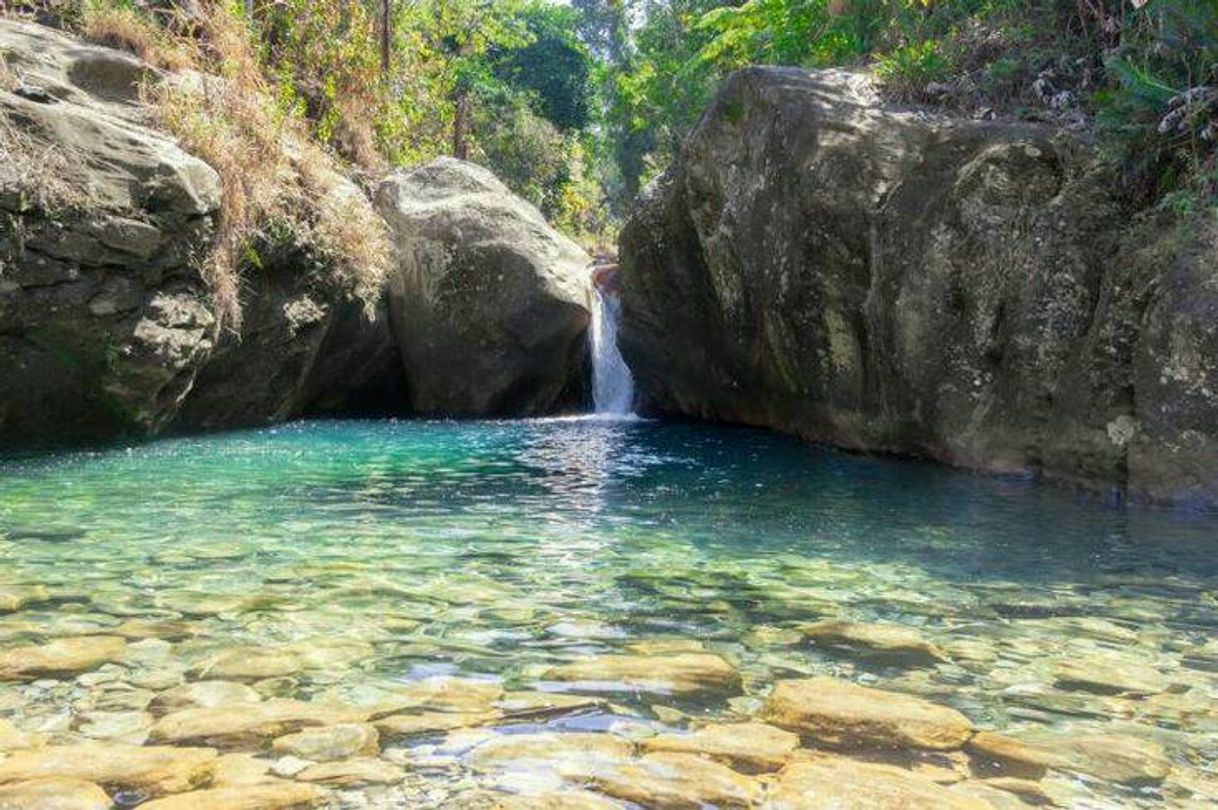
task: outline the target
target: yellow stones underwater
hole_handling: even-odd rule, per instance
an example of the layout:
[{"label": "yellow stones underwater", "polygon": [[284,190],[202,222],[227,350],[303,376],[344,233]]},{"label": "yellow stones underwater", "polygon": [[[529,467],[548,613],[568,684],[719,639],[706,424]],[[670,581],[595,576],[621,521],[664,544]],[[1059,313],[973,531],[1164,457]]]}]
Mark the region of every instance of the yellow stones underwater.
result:
[{"label": "yellow stones underwater", "polygon": [[908,748],[938,750],[959,749],[973,734],[973,724],[958,711],[916,697],[870,688],[831,678],[818,677],[809,679],[781,681],[776,684],[764,707],[763,717],[775,725],[794,731],[804,737],[830,748]]}]

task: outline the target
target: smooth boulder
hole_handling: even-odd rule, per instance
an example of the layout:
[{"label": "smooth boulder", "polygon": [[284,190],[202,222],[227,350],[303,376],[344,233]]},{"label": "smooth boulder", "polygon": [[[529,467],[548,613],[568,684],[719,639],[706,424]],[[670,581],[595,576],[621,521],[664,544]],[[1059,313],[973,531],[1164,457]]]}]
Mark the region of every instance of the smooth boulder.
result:
[{"label": "smooth boulder", "polygon": [[395,172],[381,183],[375,195],[376,206],[389,224],[397,262],[389,281],[389,303],[393,326],[406,370],[412,409],[421,413],[476,416],[540,414],[578,403],[584,383],[586,360],[585,334],[589,323],[589,258],[579,247],[549,226],[536,208],[510,192],[491,172],[474,165],[446,157],[409,172]]}]

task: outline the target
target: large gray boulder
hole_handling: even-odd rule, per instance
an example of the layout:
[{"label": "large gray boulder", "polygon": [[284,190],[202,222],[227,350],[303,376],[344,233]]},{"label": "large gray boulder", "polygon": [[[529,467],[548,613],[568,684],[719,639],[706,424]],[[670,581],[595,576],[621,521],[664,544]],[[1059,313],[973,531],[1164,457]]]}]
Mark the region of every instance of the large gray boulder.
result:
[{"label": "large gray boulder", "polygon": [[89,46],[40,26],[0,20],[0,56],[8,65],[10,80],[0,97],[0,259],[0,440],[106,435],[128,429],[151,431],[161,428],[189,390],[194,370],[213,348],[214,330],[208,295],[194,264],[198,249],[209,242],[220,202],[220,180],[208,165],[180,149],[169,137],[146,126],[138,98],[138,84],[151,70],[134,57],[113,50]]},{"label": "large gray boulder", "polygon": [[[16,443],[151,434],[174,428],[207,428],[265,424],[307,413],[404,412],[401,364],[381,306],[364,306],[306,255],[288,245],[266,253],[261,268],[247,272],[242,291],[243,318],[239,329],[217,329],[210,292],[199,271],[213,240],[223,190],[217,172],[155,127],[140,99],[139,84],[163,77],[131,54],[91,45],[39,25],[0,19],[0,56],[7,67],[0,91],[0,447]],[[342,175],[318,173],[319,205],[369,205],[362,192]]]},{"label": "large gray boulder", "polygon": [[574,404],[585,381],[586,335],[589,318],[589,258],[576,245],[549,226],[536,208],[510,192],[489,170],[446,157],[410,172],[396,172],[380,184],[375,196],[377,207],[389,224],[396,251],[396,268],[389,281],[389,308],[406,372],[412,409],[420,413],[474,416],[543,414]]},{"label": "large gray boulder", "polygon": [[1218,364],[1218,274],[1213,261],[1178,240],[1155,246],[1160,230],[1131,227],[1089,149],[1044,127],[954,120],[883,105],[865,75],[756,67],[730,77],[669,171],[649,189],[621,235],[622,349],[646,398],[659,410],[770,427],[846,448],[919,455],[966,467],[1024,472],[1152,498],[1212,500],[1218,495],[1218,394],[1208,387]]}]

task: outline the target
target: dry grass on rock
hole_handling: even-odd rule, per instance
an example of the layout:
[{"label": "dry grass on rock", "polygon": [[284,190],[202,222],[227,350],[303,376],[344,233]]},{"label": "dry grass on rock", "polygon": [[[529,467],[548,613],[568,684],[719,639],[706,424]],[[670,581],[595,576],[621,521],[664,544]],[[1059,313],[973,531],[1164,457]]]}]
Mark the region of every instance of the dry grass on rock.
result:
[{"label": "dry grass on rock", "polygon": [[172,71],[182,70],[194,66],[196,59],[194,45],[188,38],[174,36],[132,7],[93,0],[82,5],[79,35],[90,42],[130,52],[157,68]]},{"label": "dry grass on rock", "polygon": [[202,3],[202,15],[191,18],[179,36],[134,9],[91,1],[82,14],[81,33],[86,39],[130,51],[169,74],[142,90],[156,121],[177,138],[183,147],[212,166],[220,175],[224,193],[214,248],[199,270],[211,289],[218,324],[238,329],[241,321],[240,295],[242,271],[257,272],[260,246],[286,245],[309,258],[307,269],[344,294],[371,303],[378,294],[389,265],[390,246],[384,224],[363,195],[344,193],[346,168],[309,137],[308,129],[295,113],[282,111],[275,88],[265,76],[247,22],[222,2]]}]

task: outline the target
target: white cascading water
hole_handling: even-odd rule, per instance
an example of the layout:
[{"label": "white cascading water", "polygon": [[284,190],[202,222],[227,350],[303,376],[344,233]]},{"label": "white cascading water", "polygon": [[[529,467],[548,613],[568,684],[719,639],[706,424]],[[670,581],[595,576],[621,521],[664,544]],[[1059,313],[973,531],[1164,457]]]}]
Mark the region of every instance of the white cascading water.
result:
[{"label": "white cascading water", "polygon": [[617,341],[618,323],[620,311],[620,299],[612,293],[593,287],[594,303],[592,317],[591,338],[593,397],[596,415],[626,416],[633,414],[634,384],[632,375],[618,348]]}]

